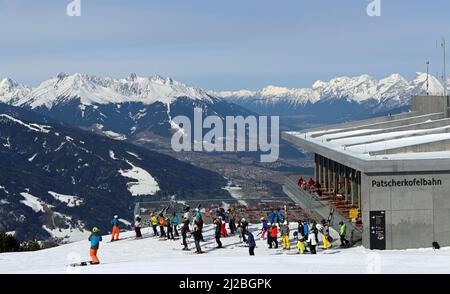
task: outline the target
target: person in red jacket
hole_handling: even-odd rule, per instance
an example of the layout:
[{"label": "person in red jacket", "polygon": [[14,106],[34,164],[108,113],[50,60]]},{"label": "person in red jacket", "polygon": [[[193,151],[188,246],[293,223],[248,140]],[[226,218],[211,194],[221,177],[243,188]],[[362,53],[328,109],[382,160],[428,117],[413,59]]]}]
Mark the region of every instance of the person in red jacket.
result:
[{"label": "person in red jacket", "polygon": [[271,241],[269,245],[270,250],[271,249],[273,245],[274,244],[275,244],[275,248],[278,248],[278,239],[277,241],[278,230],[277,225],[274,223],[273,223],[270,230],[270,237]]}]

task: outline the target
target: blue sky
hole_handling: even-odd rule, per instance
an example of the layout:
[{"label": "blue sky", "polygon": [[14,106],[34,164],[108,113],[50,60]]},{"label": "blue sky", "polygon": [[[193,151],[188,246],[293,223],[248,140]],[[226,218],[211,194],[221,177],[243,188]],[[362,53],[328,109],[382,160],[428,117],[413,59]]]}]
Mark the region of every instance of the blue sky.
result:
[{"label": "blue sky", "polygon": [[33,85],[62,71],[70,73],[78,72],[117,77],[124,77],[133,72],[143,75],[159,74],[208,89],[225,90],[256,89],[270,84],[291,87],[308,87],[317,79],[327,80],[335,76],[369,74],[379,79],[394,72],[412,78],[415,72],[426,70],[425,61],[431,60],[431,73],[442,72],[441,52],[436,47],[436,41],[445,36],[450,44],[450,0],[382,0],[381,17],[367,17],[366,10],[369,0],[106,0],[81,0],[81,17],[68,17],[65,10],[70,0],[0,0],[0,76],[8,76],[21,82]]}]

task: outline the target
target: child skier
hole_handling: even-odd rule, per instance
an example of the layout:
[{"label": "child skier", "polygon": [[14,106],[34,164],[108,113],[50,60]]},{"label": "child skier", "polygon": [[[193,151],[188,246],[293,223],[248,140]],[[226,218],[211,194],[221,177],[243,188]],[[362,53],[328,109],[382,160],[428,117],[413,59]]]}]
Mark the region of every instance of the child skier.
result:
[{"label": "child skier", "polygon": [[316,236],[314,228],[309,231],[307,242],[310,249],[311,254],[316,254],[317,237]]},{"label": "child skier", "polygon": [[222,248],[222,242],[220,240],[221,236],[222,224],[220,218],[221,217],[214,219],[215,231],[215,238],[217,245],[216,249],[217,248]]},{"label": "child skier", "polygon": [[248,221],[244,218],[241,219],[242,232],[242,236],[243,242],[247,242],[246,235],[248,234],[246,234],[248,227],[249,224]]},{"label": "child skier", "polygon": [[167,236],[169,240],[174,240],[172,222],[173,221],[169,218],[171,217],[167,217],[165,225],[166,225],[167,231]]},{"label": "child skier", "polygon": [[332,245],[329,238],[329,227],[326,221],[324,220],[322,220],[322,225],[318,225],[318,229],[321,233],[322,235],[323,249],[328,249],[332,247]]},{"label": "child skier", "polygon": [[271,249],[273,245],[273,243],[275,244],[275,248],[278,248],[278,242],[277,238],[278,232],[277,224],[275,223],[273,223],[270,232],[270,241],[269,249]]},{"label": "child skier", "polygon": [[158,220],[158,219],[155,213],[152,213],[150,217],[150,222],[153,229],[153,235],[155,236],[159,236],[159,234],[157,230]]},{"label": "child skier", "polygon": [[96,265],[94,264],[99,264],[100,262],[97,256],[98,248],[99,250],[99,245],[102,240],[99,230],[96,226],[92,230],[91,234],[88,239],[90,242],[90,252],[91,260],[92,258],[91,264]]},{"label": "child skier", "polygon": [[249,254],[250,256],[254,256],[254,250],[256,246],[254,235],[249,231],[246,232],[247,238],[247,243],[249,247]]},{"label": "child skier", "polygon": [[112,218],[111,222],[112,227],[113,225],[112,232],[111,242],[116,241],[119,239],[119,235],[120,231],[119,228],[119,224],[118,215],[115,215],[113,219]]},{"label": "child skier", "polygon": [[285,250],[290,250],[289,230],[289,227],[286,221],[285,221],[281,227],[280,232],[281,230],[282,243],[284,251]]},{"label": "child skier", "polygon": [[136,235],[136,239],[138,239],[142,238],[141,229],[141,217],[138,215],[136,215],[135,218],[135,223],[134,227]]},{"label": "child skier", "polygon": [[261,231],[260,235],[261,233],[261,240],[263,240],[268,231],[269,228],[267,222],[263,216],[261,219],[262,228]]},{"label": "child skier", "polygon": [[187,240],[187,232],[189,232],[189,218],[184,218],[184,221],[181,229],[182,241],[182,245],[184,246],[183,250],[190,250],[188,249]]},{"label": "child skier", "polygon": [[202,239],[201,231],[200,230],[197,224],[194,224],[194,230],[193,235],[196,248],[196,252],[197,254],[201,254],[204,253],[201,249],[200,242]]},{"label": "child skier", "polygon": [[231,208],[229,208],[228,211],[228,217],[230,233],[232,235],[234,235],[236,230],[235,217],[235,213],[233,209]]},{"label": "child skier", "polygon": [[304,254],[305,252],[305,243],[304,245],[305,240],[304,236],[298,233],[297,236],[297,247],[299,251],[299,254]]},{"label": "child skier", "polygon": [[347,227],[345,223],[342,221],[338,224],[340,225],[339,230],[340,239],[341,243],[341,247],[347,247],[349,246],[349,242],[346,238],[347,231]]},{"label": "child skier", "polygon": [[160,238],[166,237],[166,234],[164,229],[165,223],[165,218],[163,213],[160,213],[159,218],[160,234]]},{"label": "child skier", "polygon": [[175,237],[179,237],[178,228],[179,222],[177,214],[174,211],[173,215],[173,219],[172,222],[173,226],[173,230],[175,235]]}]

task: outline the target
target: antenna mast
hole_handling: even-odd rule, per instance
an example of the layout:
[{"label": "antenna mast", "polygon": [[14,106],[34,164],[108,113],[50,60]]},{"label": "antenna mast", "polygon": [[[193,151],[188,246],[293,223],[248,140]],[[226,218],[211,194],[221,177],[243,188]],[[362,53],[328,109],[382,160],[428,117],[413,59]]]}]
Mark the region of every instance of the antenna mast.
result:
[{"label": "antenna mast", "polygon": [[428,61],[426,62],[427,68],[426,84],[426,88],[427,90],[426,92],[428,97],[429,93],[429,68],[430,62]]},{"label": "antenna mast", "polygon": [[441,44],[441,45],[443,49],[443,81],[444,93],[444,97],[448,96],[447,95],[447,82],[446,65],[446,41],[444,37]]}]

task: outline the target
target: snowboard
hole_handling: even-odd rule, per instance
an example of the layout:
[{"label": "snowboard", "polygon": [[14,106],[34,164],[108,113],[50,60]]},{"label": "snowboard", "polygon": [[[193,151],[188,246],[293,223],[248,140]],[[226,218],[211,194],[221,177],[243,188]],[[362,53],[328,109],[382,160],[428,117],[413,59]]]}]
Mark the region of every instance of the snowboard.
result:
[{"label": "snowboard", "polygon": [[92,264],[92,262],[90,261],[82,261],[84,262],[73,263],[69,265],[72,267],[88,266],[91,265],[100,265],[98,264]]}]

